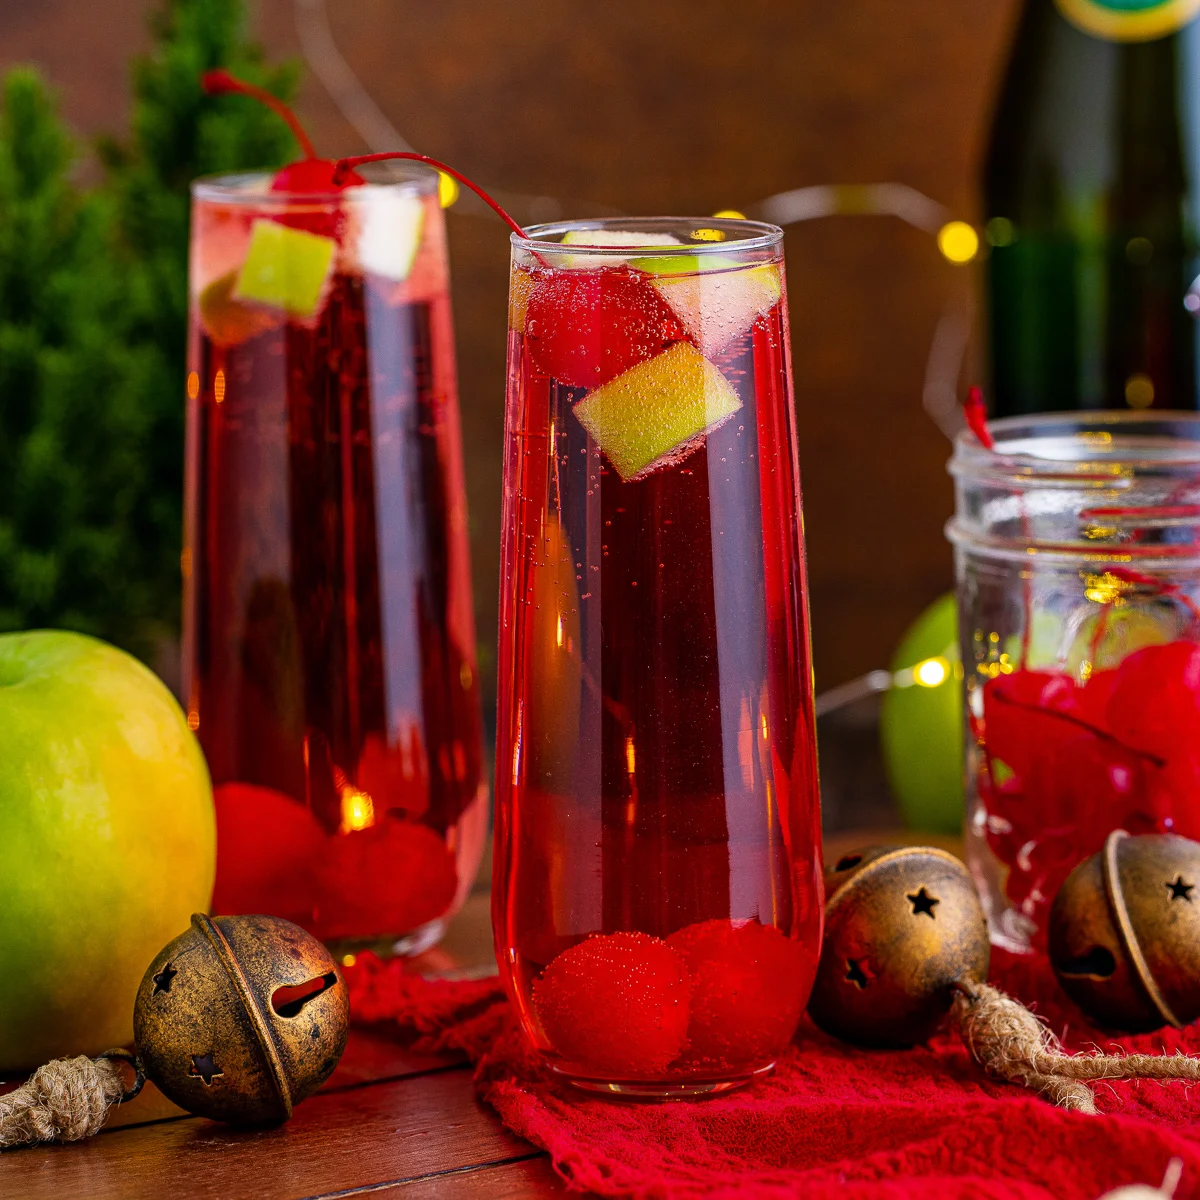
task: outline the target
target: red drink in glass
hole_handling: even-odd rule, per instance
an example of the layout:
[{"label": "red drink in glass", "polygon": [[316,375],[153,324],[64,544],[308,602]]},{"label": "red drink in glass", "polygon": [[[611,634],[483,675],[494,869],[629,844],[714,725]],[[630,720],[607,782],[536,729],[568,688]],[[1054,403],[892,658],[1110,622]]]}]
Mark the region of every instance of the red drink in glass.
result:
[{"label": "red drink in glass", "polygon": [[780,231],[738,221],[654,219],[543,227],[513,242],[502,572],[494,926],[500,966],[528,1034],[559,1071],[582,1087],[647,1095],[684,1095],[732,1087],[769,1067],[791,1037],[807,998],[818,954],[823,893],[807,612]]},{"label": "red drink in glass", "polygon": [[217,912],[267,911],[292,919],[329,941],[402,939],[410,950],[433,941],[474,878],[486,829],[486,784],[481,783],[481,737],[466,521],[444,230],[435,172],[417,167],[389,170],[382,181],[310,197],[268,190],[265,176],[200,181],[194,188],[185,573],[185,684],[189,714],[213,771],[218,815]]}]

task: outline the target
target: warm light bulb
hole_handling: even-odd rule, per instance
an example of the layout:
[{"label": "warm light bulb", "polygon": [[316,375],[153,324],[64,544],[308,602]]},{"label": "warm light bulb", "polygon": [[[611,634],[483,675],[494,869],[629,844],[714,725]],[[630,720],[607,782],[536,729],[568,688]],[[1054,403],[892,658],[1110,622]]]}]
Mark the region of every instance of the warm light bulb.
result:
[{"label": "warm light bulb", "polygon": [[375,824],[375,813],[373,799],[370,794],[348,784],[341,787],[341,799],[342,809],[341,832],[361,831]]},{"label": "warm light bulb", "polygon": [[924,660],[914,667],[914,680],[922,686],[931,688],[939,686],[950,676],[950,664],[942,655]]},{"label": "warm light bulb", "polygon": [[945,259],[956,264],[964,264],[970,262],[977,254],[979,247],[979,237],[975,229],[968,223],[960,220],[953,220],[942,226],[937,235],[938,246]]},{"label": "warm light bulb", "polygon": [[438,194],[440,206],[447,209],[454,204],[460,194],[460,187],[454,177],[444,172],[439,172]]},{"label": "warm light bulb", "polygon": [[1149,376],[1143,373],[1138,373],[1130,376],[1125,383],[1125,398],[1130,407],[1136,409],[1144,409],[1149,407],[1153,404],[1155,396],[1155,390],[1153,382]]}]

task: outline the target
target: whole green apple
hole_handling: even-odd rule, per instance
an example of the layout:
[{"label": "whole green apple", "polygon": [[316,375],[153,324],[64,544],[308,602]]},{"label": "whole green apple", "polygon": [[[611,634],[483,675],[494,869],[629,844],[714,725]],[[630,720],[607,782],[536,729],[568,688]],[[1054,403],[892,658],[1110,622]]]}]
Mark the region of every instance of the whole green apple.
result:
[{"label": "whole green apple", "polygon": [[147,668],[126,653],[90,637],[65,632],[39,631],[0,635],[0,980],[0,1071],[31,1068],[51,1058],[131,1044],[133,999],[146,967],[163,945],[185,928],[192,912],[207,909],[215,871],[215,827],[209,777],[199,746],[172,694]]},{"label": "whole green apple", "polygon": [[897,684],[883,696],[880,719],[881,744],[888,781],[908,826],[919,831],[953,834],[961,832],[964,812],[963,772],[964,728],[962,686],[955,596],[947,593],[927,608],[907,630],[890,664]]}]

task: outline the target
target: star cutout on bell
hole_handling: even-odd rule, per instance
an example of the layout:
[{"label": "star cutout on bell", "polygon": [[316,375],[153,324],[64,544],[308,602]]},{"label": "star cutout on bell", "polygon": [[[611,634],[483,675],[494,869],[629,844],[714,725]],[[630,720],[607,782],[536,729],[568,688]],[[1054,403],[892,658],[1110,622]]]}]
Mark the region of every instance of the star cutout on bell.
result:
[{"label": "star cutout on bell", "polygon": [[870,977],[863,967],[864,959],[853,958],[847,960],[848,967],[845,979],[854,983],[861,989],[867,987],[870,981]]},{"label": "star cutout on bell", "polygon": [[933,907],[941,902],[937,898],[928,895],[926,888],[922,886],[917,893],[906,895],[912,906],[913,915],[924,914],[934,919]]},{"label": "star cutout on bell", "polygon": [[1191,903],[1191,898],[1190,893],[1194,889],[1195,885],[1184,882],[1181,875],[1177,875],[1176,881],[1165,883],[1166,888],[1170,891],[1172,901],[1178,899],[1182,899]]},{"label": "star cutout on bell", "polygon": [[172,981],[179,971],[169,961],[161,971],[153,976],[154,989],[152,994],[156,995],[170,991]]},{"label": "star cutout on bell", "polygon": [[211,1085],[214,1079],[222,1077],[223,1073],[215,1063],[212,1052],[202,1055],[192,1055],[192,1068],[189,1074],[201,1078],[205,1085]]}]

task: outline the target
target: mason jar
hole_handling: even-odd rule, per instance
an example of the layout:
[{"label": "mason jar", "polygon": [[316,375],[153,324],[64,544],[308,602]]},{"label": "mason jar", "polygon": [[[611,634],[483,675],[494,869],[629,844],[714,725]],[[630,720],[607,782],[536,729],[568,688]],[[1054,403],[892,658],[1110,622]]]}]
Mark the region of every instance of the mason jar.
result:
[{"label": "mason jar", "polygon": [[1049,908],[1061,883],[1078,863],[1099,849],[1112,829],[1200,836],[1200,437],[1200,413],[1097,412],[1012,418],[992,422],[995,449],[984,448],[970,432],[959,435],[949,467],[956,488],[956,511],[946,530],[954,547],[966,710],[967,858],[982,894],[994,943],[1019,951],[1044,945]]}]

